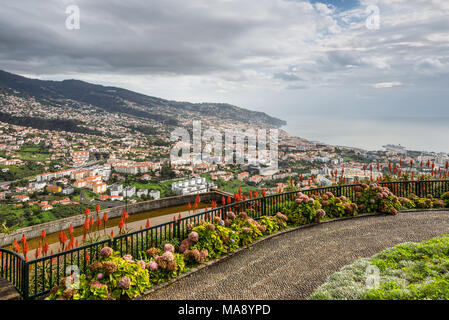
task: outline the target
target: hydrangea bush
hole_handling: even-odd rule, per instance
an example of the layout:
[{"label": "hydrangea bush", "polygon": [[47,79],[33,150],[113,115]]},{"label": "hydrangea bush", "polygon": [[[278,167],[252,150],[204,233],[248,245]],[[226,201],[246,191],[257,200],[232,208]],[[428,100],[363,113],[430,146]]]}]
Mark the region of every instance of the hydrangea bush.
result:
[{"label": "hydrangea bush", "polygon": [[297,197],[294,201],[289,203],[283,208],[283,212],[288,218],[290,224],[297,226],[302,225],[309,224],[313,222],[317,216],[317,211],[323,208],[322,207],[320,201],[306,195],[301,192],[299,192]]},{"label": "hydrangea bush", "polygon": [[112,248],[106,247],[100,251],[100,259],[89,266],[87,274],[80,274],[78,284],[72,276],[63,279],[60,284],[52,288],[48,300],[98,300],[128,298],[134,298],[138,296],[150,285],[149,278],[149,273],[144,264],[139,261],[134,261],[130,255],[120,257],[118,252],[113,252]]},{"label": "hydrangea bush", "polygon": [[369,185],[365,184],[355,187],[356,197],[356,202],[360,210],[367,213],[378,212],[395,215],[402,206],[400,201],[398,197],[393,194],[388,188],[380,186],[374,183]]}]

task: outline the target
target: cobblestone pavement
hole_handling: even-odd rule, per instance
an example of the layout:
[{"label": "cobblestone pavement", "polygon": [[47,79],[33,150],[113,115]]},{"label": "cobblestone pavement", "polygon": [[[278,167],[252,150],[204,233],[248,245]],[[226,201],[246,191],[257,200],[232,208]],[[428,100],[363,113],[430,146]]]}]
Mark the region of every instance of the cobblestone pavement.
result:
[{"label": "cobblestone pavement", "polygon": [[144,299],[239,299],[256,299],[279,300],[305,299],[334,272],[346,265],[354,262],[359,257],[369,257],[379,251],[397,244],[410,241],[416,242],[432,238],[449,232],[449,211],[433,211],[429,212],[406,212],[393,216],[378,215],[327,223],[312,227],[293,231],[261,242],[248,249],[243,250],[230,258],[205,268],[149,295]]}]

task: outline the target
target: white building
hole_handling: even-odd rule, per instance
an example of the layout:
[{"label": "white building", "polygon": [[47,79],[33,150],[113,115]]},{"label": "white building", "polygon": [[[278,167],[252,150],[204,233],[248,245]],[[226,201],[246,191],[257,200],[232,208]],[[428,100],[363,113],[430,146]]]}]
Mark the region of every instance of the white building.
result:
[{"label": "white building", "polygon": [[179,195],[184,195],[201,193],[208,192],[210,188],[216,187],[216,185],[212,183],[208,183],[205,178],[199,177],[201,178],[193,178],[189,180],[187,180],[176,182],[172,184],[172,191]]},{"label": "white building", "polygon": [[141,197],[143,195],[147,196],[148,194],[148,189],[140,189],[136,192],[136,196],[139,197]]},{"label": "white building", "polygon": [[160,191],[158,190],[150,190],[149,195],[150,196],[155,200],[160,199]]}]

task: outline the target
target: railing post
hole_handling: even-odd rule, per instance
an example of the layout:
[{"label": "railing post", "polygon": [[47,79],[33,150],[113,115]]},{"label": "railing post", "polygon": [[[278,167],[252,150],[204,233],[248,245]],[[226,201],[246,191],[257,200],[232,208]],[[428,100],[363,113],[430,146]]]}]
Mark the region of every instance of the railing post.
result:
[{"label": "railing post", "polygon": [[422,192],[421,181],[417,181],[416,188],[416,194],[418,197],[422,197]]},{"label": "railing post", "polygon": [[22,288],[23,298],[24,300],[28,300],[29,298],[29,266],[28,262],[23,261],[23,265],[22,278],[23,276],[22,283]]}]

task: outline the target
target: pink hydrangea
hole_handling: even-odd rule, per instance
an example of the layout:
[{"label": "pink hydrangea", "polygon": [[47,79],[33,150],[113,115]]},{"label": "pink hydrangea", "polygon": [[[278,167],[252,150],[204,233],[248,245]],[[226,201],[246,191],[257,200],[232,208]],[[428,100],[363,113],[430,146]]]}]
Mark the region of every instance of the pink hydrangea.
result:
[{"label": "pink hydrangea", "polygon": [[207,259],[208,255],[208,251],[207,249],[203,249],[200,251],[200,255],[203,261],[206,259]]},{"label": "pink hydrangea", "polygon": [[99,280],[103,278],[103,274],[101,273],[100,272],[97,276],[97,280],[98,278]]},{"label": "pink hydrangea", "polygon": [[145,269],[146,264],[145,261],[141,260],[140,260],[136,262],[138,263],[136,264],[139,264],[142,269]]},{"label": "pink hydrangea", "polygon": [[146,268],[152,271],[156,271],[158,268],[158,264],[154,261],[150,262],[146,265]]},{"label": "pink hydrangea", "polygon": [[174,246],[172,244],[168,243],[164,245],[164,252],[168,252],[167,251],[174,253]]},{"label": "pink hydrangea", "polygon": [[164,260],[168,262],[173,261],[174,261],[174,256],[172,252],[168,251],[166,252],[164,252],[161,257]]},{"label": "pink hydrangea", "polygon": [[323,217],[327,214],[326,213],[323,209],[319,209],[318,211],[317,209],[317,215],[321,217]]},{"label": "pink hydrangea", "polygon": [[100,252],[100,256],[104,258],[111,256],[113,253],[113,249],[109,247],[105,247],[103,248],[102,248]]},{"label": "pink hydrangea", "polygon": [[234,212],[231,211],[226,214],[227,216],[227,218],[231,219],[235,219],[236,217],[234,213]]},{"label": "pink hydrangea", "polygon": [[184,253],[187,249],[188,250],[191,244],[191,241],[187,238],[185,239],[181,242],[181,243],[179,247],[179,251],[180,253]]},{"label": "pink hydrangea", "polygon": [[96,281],[90,284],[92,285],[89,286],[99,289],[103,286],[104,286],[104,284],[98,281]]},{"label": "pink hydrangea", "polygon": [[129,289],[130,285],[130,281],[131,282],[129,277],[125,276],[123,277],[119,280],[118,285],[120,288],[125,290]]},{"label": "pink hydrangea", "polygon": [[133,258],[130,254],[127,254],[122,257],[124,260],[128,260],[126,261],[132,262]]},{"label": "pink hydrangea", "polygon": [[248,216],[245,212],[241,212],[240,214],[239,212],[239,218],[246,219],[248,218]]},{"label": "pink hydrangea", "polygon": [[192,232],[188,235],[188,238],[190,241],[195,243],[198,242],[199,238],[199,236],[197,232],[194,231]]},{"label": "pink hydrangea", "polygon": [[248,234],[250,231],[251,230],[247,227],[244,227],[242,230],[243,232]]}]

